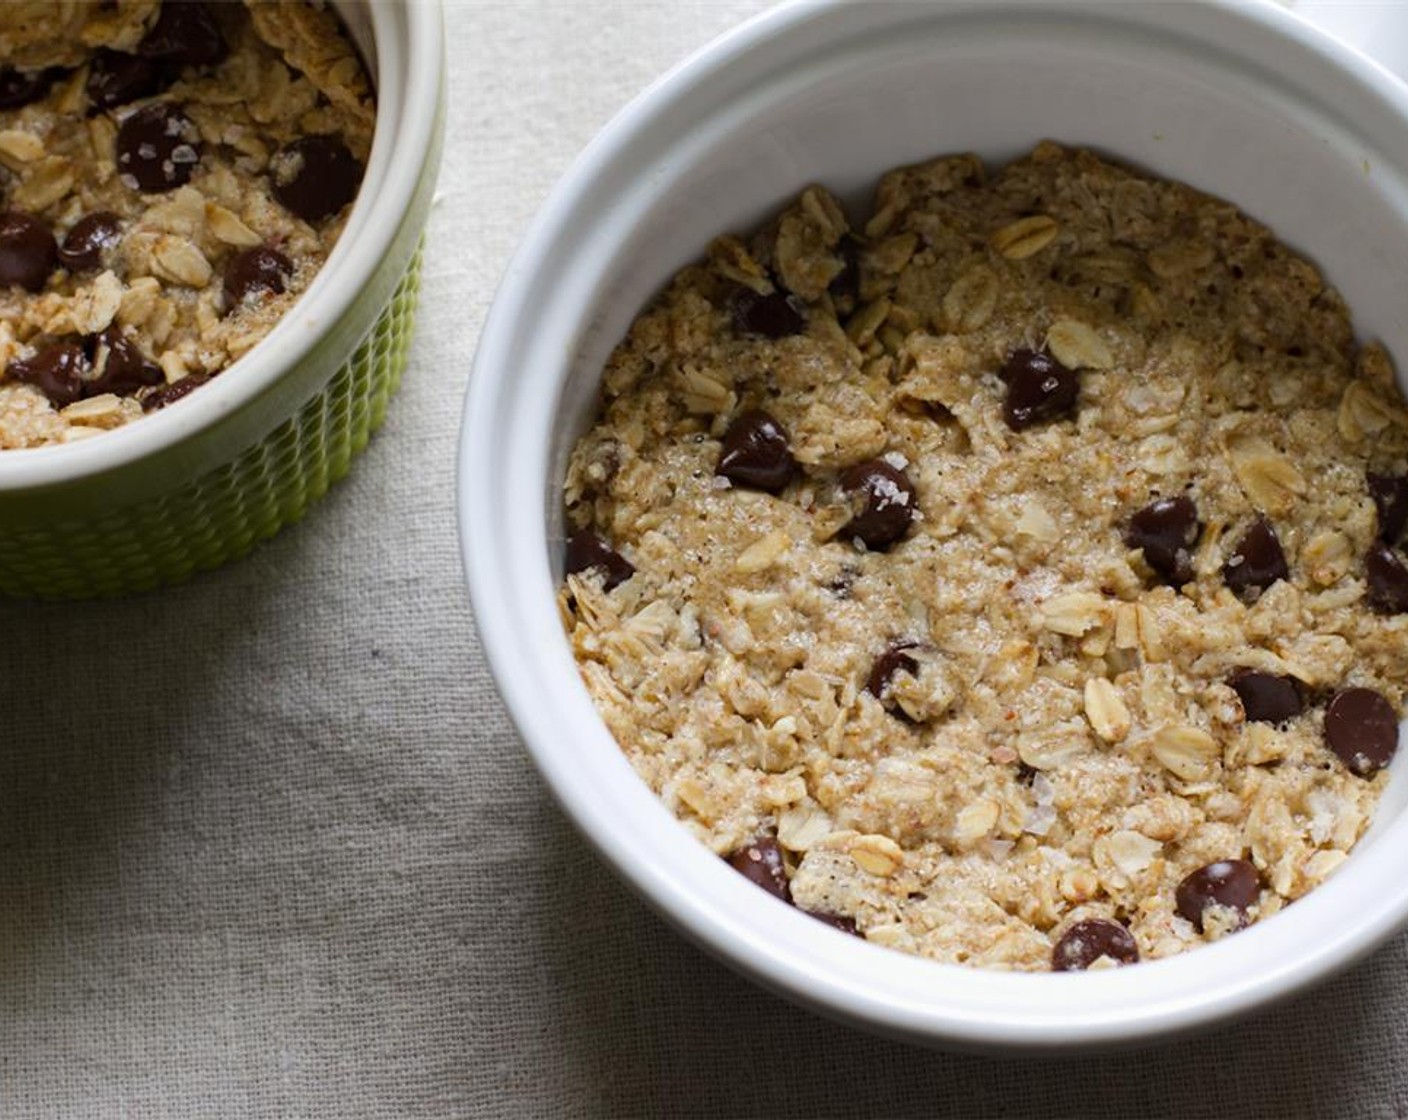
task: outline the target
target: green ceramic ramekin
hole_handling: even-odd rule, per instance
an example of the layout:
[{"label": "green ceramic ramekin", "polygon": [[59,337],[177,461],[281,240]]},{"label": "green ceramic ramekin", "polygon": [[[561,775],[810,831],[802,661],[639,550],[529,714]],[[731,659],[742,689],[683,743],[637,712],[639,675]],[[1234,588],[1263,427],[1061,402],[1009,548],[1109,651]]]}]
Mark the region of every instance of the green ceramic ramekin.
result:
[{"label": "green ceramic ramekin", "polygon": [[348,467],[380,422],[405,366],[419,289],[420,246],[439,163],[444,113],[443,18],[438,2],[366,0],[338,5],[377,78],[377,131],[362,187],[341,239],[309,290],[269,336],[220,377],[193,394],[129,426],[75,444],[0,452],[0,597],[81,598],[132,592],[171,584],[240,555],[301,515]]}]

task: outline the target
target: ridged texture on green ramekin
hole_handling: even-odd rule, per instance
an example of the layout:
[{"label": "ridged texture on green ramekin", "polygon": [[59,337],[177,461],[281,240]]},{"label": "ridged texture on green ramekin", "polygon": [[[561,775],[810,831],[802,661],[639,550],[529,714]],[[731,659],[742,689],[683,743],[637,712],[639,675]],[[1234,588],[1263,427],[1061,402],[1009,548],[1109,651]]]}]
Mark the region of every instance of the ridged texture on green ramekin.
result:
[{"label": "ridged texture on green ramekin", "polygon": [[417,251],[394,293],[366,337],[323,390],[306,403],[298,413],[233,460],[156,499],[113,509],[102,517],[54,524],[33,530],[0,531],[0,596],[69,599],[116,595],[171,584],[235,558],[302,515],[348,468],[380,423],[405,368],[420,285],[420,255]]}]

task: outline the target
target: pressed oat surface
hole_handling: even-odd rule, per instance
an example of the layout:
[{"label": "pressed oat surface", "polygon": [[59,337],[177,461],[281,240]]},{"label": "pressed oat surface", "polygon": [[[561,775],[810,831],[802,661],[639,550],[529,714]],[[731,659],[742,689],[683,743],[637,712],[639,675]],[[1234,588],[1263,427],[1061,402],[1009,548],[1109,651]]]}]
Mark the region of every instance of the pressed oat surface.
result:
[{"label": "pressed oat surface", "polygon": [[[1349,687],[1371,688],[1402,713],[1408,615],[1371,603],[1364,558],[1382,529],[1366,477],[1408,473],[1408,415],[1384,350],[1355,342],[1347,307],[1312,266],[1229,203],[1048,143],[990,176],[974,156],[951,156],[883,176],[872,213],[854,227],[823,188],[811,187],[752,239],[722,237],[642,314],[607,364],[600,418],[574,452],[565,489],[570,521],[597,533],[635,568],[625,579],[580,562],[560,593],[563,615],[588,689],[634,767],[688,828],[723,856],[777,841],[796,905],[853,921],[869,940],[945,961],[1044,970],[1062,936],[1092,918],[1127,924],[1142,959],[1165,956],[1271,915],[1331,874],[1365,829],[1387,774],[1326,748],[1327,702]],[[1191,506],[1165,555],[1148,523],[1172,498]],[[1249,681],[1281,688],[1296,711],[1266,713]],[[715,473],[732,445],[762,474]],[[784,436],[746,427],[761,409]],[[900,534],[869,532],[888,516]]]}]

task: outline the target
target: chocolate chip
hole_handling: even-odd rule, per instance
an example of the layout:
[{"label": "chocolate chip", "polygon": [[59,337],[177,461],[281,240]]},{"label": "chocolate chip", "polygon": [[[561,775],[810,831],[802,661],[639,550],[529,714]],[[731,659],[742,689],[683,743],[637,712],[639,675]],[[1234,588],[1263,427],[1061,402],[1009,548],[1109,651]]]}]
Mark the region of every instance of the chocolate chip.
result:
[{"label": "chocolate chip", "polygon": [[158,19],[137,45],[137,53],[145,58],[183,65],[215,65],[228,56],[228,48],[215,16],[205,4],[184,0],[168,0],[161,4]]},{"label": "chocolate chip", "polygon": [[31,385],[37,389],[58,409],[78,401],[83,396],[84,386],[83,376],[89,369],[89,360],[82,345],[76,341],[67,340],[51,344],[27,358],[12,359],[5,370],[9,379]]},{"label": "chocolate chip", "polygon": [[1397,476],[1371,473],[1367,477],[1368,489],[1377,510],[1378,538],[1389,544],[1395,544],[1408,524],[1408,475]]},{"label": "chocolate chip", "polygon": [[237,253],[227,262],[224,272],[224,292],[228,307],[231,311],[255,295],[284,293],[287,282],[293,271],[293,265],[285,255],[267,246],[258,246]]},{"label": "chocolate chip", "polygon": [[1260,889],[1260,877],[1254,866],[1246,860],[1232,859],[1210,863],[1189,874],[1177,887],[1175,900],[1177,912],[1202,933],[1204,929],[1204,911],[1214,906],[1235,910],[1239,916],[1239,928],[1246,925],[1246,911],[1258,900]]},{"label": "chocolate chip", "polygon": [[39,100],[45,96],[52,85],[64,72],[61,68],[50,68],[38,71],[22,71],[6,67],[0,70],[0,110],[17,109]]},{"label": "chocolate chip", "polygon": [[1399,728],[1398,717],[1389,701],[1375,690],[1360,687],[1342,690],[1332,698],[1326,710],[1324,732],[1327,747],[1356,775],[1367,778],[1389,764],[1397,749]]},{"label": "chocolate chip", "polygon": [[919,663],[905,651],[915,648],[918,643],[902,639],[894,642],[881,654],[875,660],[865,686],[865,691],[888,705],[890,697],[890,689],[894,676],[900,672],[917,675]]},{"label": "chocolate chip", "polygon": [[150,59],[101,47],[93,54],[85,87],[93,110],[106,110],[157,94],[174,80],[174,75]]},{"label": "chocolate chip", "polygon": [[801,912],[833,928],[850,935],[858,937],[862,937],[855,920],[849,917],[819,911],[803,910]]},{"label": "chocolate chip", "polygon": [[792,902],[781,849],[776,840],[770,837],[759,837],[726,857],[726,861],[752,883],[785,902]]},{"label": "chocolate chip", "polygon": [[877,459],[851,466],[840,475],[840,485],[857,511],[841,532],[846,539],[857,538],[870,550],[884,550],[904,536],[917,515],[916,489],[906,474],[883,460]]},{"label": "chocolate chip", "polygon": [[1128,930],[1118,922],[1108,919],[1094,918],[1080,921],[1071,926],[1055,944],[1052,954],[1052,971],[1071,971],[1087,969],[1104,956],[1119,965],[1135,964],[1140,960],[1136,942]]},{"label": "chocolate chip", "polygon": [[629,579],[635,572],[634,566],[617,552],[600,536],[592,530],[584,528],[576,531],[569,536],[566,549],[565,574],[569,575],[595,569],[602,573],[604,589],[608,591]]},{"label": "chocolate chip", "polygon": [[29,214],[13,210],[0,214],[0,287],[19,286],[33,293],[42,290],[56,263],[57,248],[52,234],[44,224]]},{"label": "chocolate chip", "polygon": [[126,184],[145,193],[165,192],[184,185],[189,181],[200,159],[201,147],[198,129],[178,104],[158,102],[143,107],[127,117],[119,129],[116,143],[118,168]]},{"label": "chocolate chip", "polygon": [[117,215],[107,211],[99,211],[86,215],[72,226],[59,246],[57,255],[60,264],[70,272],[75,274],[96,271],[104,267],[106,252],[117,244],[121,237],[121,222]]},{"label": "chocolate chip", "polygon": [[796,463],[790,450],[788,435],[775,418],[765,411],[756,409],[743,412],[732,422],[724,436],[716,473],[736,485],[753,487],[775,493],[785,488],[795,473]]},{"label": "chocolate chip", "polygon": [[133,395],[141,388],[163,384],[164,376],[160,367],[143,353],[138,345],[128,338],[117,324],[113,323],[99,333],[87,339],[91,363],[97,375],[87,383],[85,395],[112,393],[125,396]]},{"label": "chocolate chip", "polygon": [[1371,606],[1383,613],[1408,613],[1408,567],[1389,545],[1381,541],[1375,541],[1370,547],[1365,557],[1365,568],[1368,591],[1368,600]]},{"label": "chocolate chip", "polygon": [[1228,680],[1228,684],[1239,695],[1243,708],[1248,721],[1282,724],[1302,713],[1303,705],[1300,689],[1293,678],[1248,669],[1235,672]]},{"label": "chocolate chip", "polygon": [[295,140],[278,150],[270,161],[271,188],[275,199],[297,216],[311,224],[336,213],[355,198],[363,176],[362,166],[338,136],[316,135]]},{"label": "chocolate chip", "polygon": [[732,316],[735,327],[740,333],[757,335],[774,340],[800,333],[805,329],[805,319],[789,294],[779,289],[768,295],[761,295],[744,287],[732,299]]},{"label": "chocolate chip", "polygon": [[1165,581],[1178,587],[1193,578],[1192,552],[1203,531],[1195,503],[1186,495],[1156,500],[1137,512],[1131,517],[1125,538],[1128,547],[1141,549],[1146,563]]},{"label": "chocolate chip", "polygon": [[1010,429],[1021,430],[1041,422],[1064,418],[1074,412],[1079,392],[1078,376],[1047,353],[1023,348],[1013,352],[999,374],[1007,384],[1007,393],[1004,403],[1004,417]]},{"label": "chocolate chip", "polygon": [[1222,570],[1226,586],[1240,596],[1262,592],[1277,581],[1289,578],[1289,572],[1282,547],[1274,528],[1265,517],[1258,517],[1234,547]]},{"label": "chocolate chip", "polygon": [[204,374],[189,374],[180,380],[160,386],[150,393],[142,397],[141,402],[144,411],[149,412],[160,410],[184,398],[209,381],[210,377]]}]

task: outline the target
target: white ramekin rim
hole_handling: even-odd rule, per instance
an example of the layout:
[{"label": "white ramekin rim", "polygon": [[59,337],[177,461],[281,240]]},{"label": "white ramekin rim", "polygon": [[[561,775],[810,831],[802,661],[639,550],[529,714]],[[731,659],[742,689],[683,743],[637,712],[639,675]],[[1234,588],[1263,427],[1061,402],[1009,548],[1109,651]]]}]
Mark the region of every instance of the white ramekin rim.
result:
[{"label": "white ramekin rim", "polygon": [[443,81],[444,50],[441,0],[417,0],[389,5],[372,0],[367,6],[376,49],[378,108],[372,149],[359,192],[339,242],[306,292],[269,334],[218,378],[174,405],[89,441],[0,452],[0,493],[25,491],[89,478],[157,454],[207,430],[267,390],[294,369],[352,303],[382,261],[410,204],[433,147],[437,109]]},{"label": "white ramekin rim", "polygon": [[[1018,975],[945,966],[845,938],[755,891],[678,825],[633,771],[597,716],[528,640],[523,598],[550,595],[543,510],[512,510],[508,482],[522,463],[504,449],[517,424],[504,383],[526,373],[514,365],[518,324],[535,321],[539,277],[556,269],[555,248],[569,236],[578,201],[602,179],[634,137],[730,62],[840,4],[838,0],[796,0],[731,30],[666,74],[618,114],[578,158],[544,204],[509,266],[483,329],[466,400],[458,469],[461,548],[479,635],[506,706],[549,789],[583,835],[644,898],[704,947],[762,985],[825,1013],[912,1040],[985,1049],[1059,1050],[1092,1045],[1129,1045],[1196,1029],[1265,1005],[1341,969],[1372,949],[1408,921],[1408,889],[1395,854],[1408,844],[1408,812],[1388,824],[1372,847],[1356,852],[1347,869],[1271,921],[1192,953],[1107,973]],[[1408,120],[1408,90],[1386,71],[1266,0],[1199,6],[1306,50]],[[762,907],[776,933],[761,937],[747,916]],[[514,529],[528,516],[539,517],[540,529]]]}]

